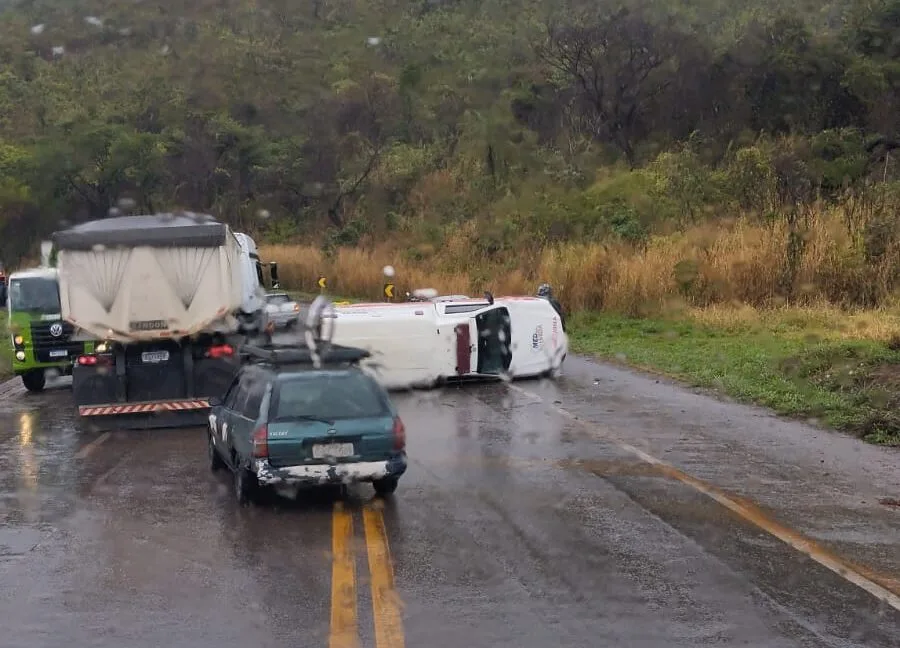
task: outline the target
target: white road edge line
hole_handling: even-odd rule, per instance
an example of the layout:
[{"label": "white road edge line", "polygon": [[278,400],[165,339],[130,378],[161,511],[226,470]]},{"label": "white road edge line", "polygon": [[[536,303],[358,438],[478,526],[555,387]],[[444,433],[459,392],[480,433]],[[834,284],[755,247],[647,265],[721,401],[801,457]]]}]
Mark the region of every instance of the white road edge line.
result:
[{"label": "white road edge line", "polygon": [[[773,525],[763,525],[739,502],[718,491],[706,486],[703,481],[629,444],[620,441],[608,435],[603,435],[604,439],[611,442],[649,464],[663,467],[688,478],[678,480],[707,496],[759,528],[789,545],[847,581],[859,587],[900,612],[900,596],[870,579],[846,564],[812,548],[810,540],[804,540],[799,532],[787,533]],[[582,420],[563,408],[546,402],[542,397],[517,385],[507,383],[511,389],[526,396],[574,421],[594,433],[598,432],[599,426]]]}]

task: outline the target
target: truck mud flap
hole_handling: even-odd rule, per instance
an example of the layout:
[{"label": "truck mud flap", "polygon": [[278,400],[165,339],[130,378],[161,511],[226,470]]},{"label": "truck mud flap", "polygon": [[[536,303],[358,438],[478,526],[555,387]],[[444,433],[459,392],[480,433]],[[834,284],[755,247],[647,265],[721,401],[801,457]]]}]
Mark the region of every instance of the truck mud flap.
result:
[{"label": "truck mud flap", "polygon": [[79,406],[78,412],[81,419],[90,430],[130,429],[146,429],[203,426],[207,424],[210,404],[204,399],[185,400],[145,403],[123,403]]}]

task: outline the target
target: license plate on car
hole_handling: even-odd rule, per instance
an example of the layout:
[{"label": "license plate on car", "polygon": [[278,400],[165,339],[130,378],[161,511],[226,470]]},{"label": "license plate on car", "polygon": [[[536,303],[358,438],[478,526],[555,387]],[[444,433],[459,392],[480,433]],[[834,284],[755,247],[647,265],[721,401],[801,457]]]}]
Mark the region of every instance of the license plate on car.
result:
[{"label": "license plate on car", "polygon": [[59,357],[64,357],[68,356],[68,351],[64,349],[60,350],[52,350],[49,352],[49,356],[54,358]]},{"label": "license plate on car", "polygon": [[331,444],[317,444],[313,446],[312,453],[314,458],[319,459],[329,457],[348,457],[354,455],[354,448],[352,443],[333,443]]},{"label": "license plate on car", "polygon": [[154,351],[152,352],[143,352],[141,358],[143,363],[156,363],[165,362],[169,360],[169,351]]}]

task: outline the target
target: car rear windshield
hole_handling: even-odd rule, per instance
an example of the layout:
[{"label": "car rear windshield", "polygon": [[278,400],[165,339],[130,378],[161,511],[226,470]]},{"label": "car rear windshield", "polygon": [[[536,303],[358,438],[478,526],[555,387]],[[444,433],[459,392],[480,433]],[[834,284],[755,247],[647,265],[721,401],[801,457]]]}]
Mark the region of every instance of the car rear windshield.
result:
[{"label": "car rear windshield", "polygon": [[276,383],[270,416],[270,420],[288,420],[294,418],[314,417],[329,420],[386,416],[389,412],[388,404],[382,392],[370,378],[360,373],[320,373],[315,375],[285,378]]},{"label": "car rear windshield", "polygon": [[267,302],[275,304],[282,303],[286,303],[290,300],[287,295],[277,295],[267,295]]}]

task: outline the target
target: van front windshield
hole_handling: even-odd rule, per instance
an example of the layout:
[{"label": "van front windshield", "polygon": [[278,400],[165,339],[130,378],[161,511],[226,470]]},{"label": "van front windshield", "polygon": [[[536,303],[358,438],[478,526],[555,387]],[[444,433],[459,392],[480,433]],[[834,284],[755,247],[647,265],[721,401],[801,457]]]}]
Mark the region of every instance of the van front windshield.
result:
[{"label": "van front windshield", "polygon": [[32,277],[11,280],[9,288],[9,303],[11,311],[21,311],[45,314],[59,314],[61,309],[58,282],[53,279]]}]

